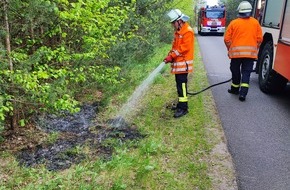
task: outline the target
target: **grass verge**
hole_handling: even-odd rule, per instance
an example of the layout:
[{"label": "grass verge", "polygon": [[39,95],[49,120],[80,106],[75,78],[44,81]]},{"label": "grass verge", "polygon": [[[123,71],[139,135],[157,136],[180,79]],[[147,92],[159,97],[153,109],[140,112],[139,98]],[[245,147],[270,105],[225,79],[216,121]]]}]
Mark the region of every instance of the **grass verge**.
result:
[{"label": "grass verge", "polygon": [[[212,96],[210,90],[189,98],[189,114],[179,119],[174,119],[172,111],[166,107],[172,103],[177,101],[177,95],[175,85],[174,75],[169,74],[169,65],[168,64],[162,74],[157,77],[154,84],[143,99],[138,111],[133,113],[139,113],[133,117],[133,122],[144,132],[149,134],[149,138],[143,141],[143,146],[150,150],[144,156],[138,159],[150,159],[150,164],[154,169],[145,177],[143,181],[145,189],[236,189],[235,180],[231,159],[226,146],[224,136]],[[189,75],[189,91],[194,92],[204,88],[208,86],[206,74],[199,52],[198,44],[195,45],[195,70],[193,74]],[[151,147],[155,151],[150,151]]]},{"label": "grass verge", "polygon": [[[9,189],[87,189],[133,189],[177,189],[181,190],[194,189],[214,190],[219,189],[236,189],[233,169],[231,163],[231,159],[227,151],[221,126],[210,90],[189,98],[189,114],[179,119],[174,119],[172,111],[165,107],[177,98],[174,76],[169,73],[169,65],[166,65],[161,74],[157,76],[151,88],[146,92],[128,121],[147,136],[138,142],[122,143],[116,142],[115,152],[110,160],[103,160],[97,157],[88,158],[83,162],[63,171],[57,172],[47,171],[44,167],[30,168],[21,167],[10,153],[2,152],[0,156],[0,190]],[[196,43],[195,66],[195,72],[189,76],[189,91],[197,91],[208,86],[206,74],[198,51],[198,47]],[[154,68],[162,59],[169,46],[163,46],[152,58],[147,68]],[[115,116],[119,106],[112,103],[109,109],[103,111],[103,116],[109,118]],[[116,97],[122,99],[123,95],[129,93],[120,91]],[[143,70],[133,70],[132,73],[137,74]]]}]

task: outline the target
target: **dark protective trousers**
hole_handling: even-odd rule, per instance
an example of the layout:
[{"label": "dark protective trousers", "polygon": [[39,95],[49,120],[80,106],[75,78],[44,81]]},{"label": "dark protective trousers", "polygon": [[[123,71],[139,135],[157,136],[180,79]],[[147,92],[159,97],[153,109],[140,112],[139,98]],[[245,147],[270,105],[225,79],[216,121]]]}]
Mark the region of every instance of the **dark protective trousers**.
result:
[{"label": "dark protective trousers", "polygon": [[249,87],[250,77],[252,70],[253,72],[253,67],[255,59],[249,58],[232,58],[231,61],[230,65],[230,69],[232,74],[232,84],[231,89],[235,91],[235,90],[239,90],[239,94],[245,96],[247,95]]},{"label": "dark protective trousers", "polygon": [[178,101],[177,108],[185,110],[188,110],[188,105],[187,88],[187,80],[188,74],[186,73],[184,74],[175,74],[175,78],[177,91],[178,95]]}]

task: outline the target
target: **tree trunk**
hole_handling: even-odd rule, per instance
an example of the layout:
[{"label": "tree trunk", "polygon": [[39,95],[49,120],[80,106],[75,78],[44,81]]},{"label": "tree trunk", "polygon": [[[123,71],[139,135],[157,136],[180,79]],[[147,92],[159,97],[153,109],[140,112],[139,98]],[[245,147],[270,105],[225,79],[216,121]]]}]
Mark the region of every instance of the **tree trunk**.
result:
[{"label": "tree trunk", "polygon": [[[34,32],[34,24],[32,18],[30,21],[30,36],[31,40],[34,40],[35,35]],[[36,46],[32,45],[30,54],[33,54],[35,51],[35,47]]]},{"label": "tree trunk", "polygon": [[10,58],[11,51],[10,34],[9,22],[8,17],[8,7],[7,9],[8,4],[8,0],[3,0],[4,2],[3,1],[4,13],[4,18],[6,33],[6,47],[8,60],[9,62],[10,70],[13,71],[13,66],[11,56]]},{"label": "tree trunk", "polygon": [[[10,54],[11,56],[11,50],[10,35],[10,31],[8,15],[8,0],[1,0],[3,4],[4,14],[4,19],[6,34],[5,41],[6,39],[6,46],[7,56],[9,64],[10,71],[13,71],[13,65],[12,60]],[[13,110],[9,117],[10,119],[10,129],[13,130],[14,130],[15,126],[14,128],[16,122],[15,121],[15,116],[14,111],[16,109],[13,109]],[[11,99],[13,107],[14,108],[15,108],[15,102],[12,100]],[[11,81],[11,87],[9,88],[13,89],[13,81]],[[14,95],[13,94],[13,90],[10,90],[10,94]]]}]

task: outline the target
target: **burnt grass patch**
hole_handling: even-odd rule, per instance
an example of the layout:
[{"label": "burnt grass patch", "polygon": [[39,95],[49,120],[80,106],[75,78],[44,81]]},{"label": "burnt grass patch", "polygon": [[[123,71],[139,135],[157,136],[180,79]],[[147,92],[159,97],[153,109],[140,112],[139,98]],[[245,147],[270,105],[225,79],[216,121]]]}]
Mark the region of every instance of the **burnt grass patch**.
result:
[{"label": "burnt grass patch", "polygon": [[117,128],[110,124],[114,123],[114,119],[107,121],[106,124],[99,124],[96,122],[97,114],[97,105],[83,105],[79,113],[73,114],[64,113],[62,116],[50,115],[39,117],[37,123],[38,123],[37,128],[49,135],[57,134],[57,137],[52,141],[45,141],[34,146],[27,146],[16,152],[16,158],[21,166],[30,167],[36,167],[43,164],[49,171],[57,171],[69,168],[74,164],[78,164],[83,160],[93,158],[96,156],[105,161],[110,160],[114,151],[116,146],[130,146],[131,149],[138,144],[139,140],[145,137],[146,135],[140,133],[134,125],[126,123],[124,119],[120,119],[121,123]]}]

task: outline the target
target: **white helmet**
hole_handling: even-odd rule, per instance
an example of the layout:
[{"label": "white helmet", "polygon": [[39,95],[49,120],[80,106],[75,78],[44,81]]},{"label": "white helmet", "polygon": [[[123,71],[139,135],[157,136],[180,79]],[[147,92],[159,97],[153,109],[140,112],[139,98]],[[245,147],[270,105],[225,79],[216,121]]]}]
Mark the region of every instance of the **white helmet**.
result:
[{"label": "white helmet", "polygon": [[170,22],[172,22],[176,20],[180,20],[180,19],[184,21],[185,22],[189,20],[189,17],[181,12],[179,9],[173,9],[167,13],[168,18],[169,16]]},{"label": "white helmet", "polygon": [[239,5],[237,9],[238,12],[241,13],[251,13],[252,11],[252,5],[247,1],[242,1]]}]

